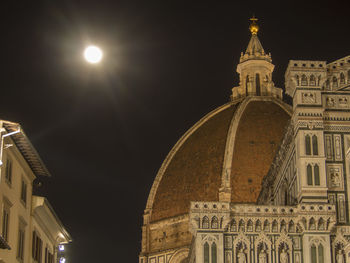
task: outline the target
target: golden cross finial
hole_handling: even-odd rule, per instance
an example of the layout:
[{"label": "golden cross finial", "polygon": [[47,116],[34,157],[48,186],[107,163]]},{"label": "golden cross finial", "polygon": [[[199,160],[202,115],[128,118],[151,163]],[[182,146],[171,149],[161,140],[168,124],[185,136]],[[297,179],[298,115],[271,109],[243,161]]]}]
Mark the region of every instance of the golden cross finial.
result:
[{"label": "golden cross finial", "polygon": [[254,22],[253,23],[259,20],[255,17],[255,16],[254,14],[252,18],[250,18],[250,21]]},{"label": "golden cross finial", "polygon": [[258,20],[255,16],[254,14],[252,18],[250,18],[251,23],[249,27],[250,30],[253,35],[256,35],[259,30],[259,27],[257,23],[256,23]]}]

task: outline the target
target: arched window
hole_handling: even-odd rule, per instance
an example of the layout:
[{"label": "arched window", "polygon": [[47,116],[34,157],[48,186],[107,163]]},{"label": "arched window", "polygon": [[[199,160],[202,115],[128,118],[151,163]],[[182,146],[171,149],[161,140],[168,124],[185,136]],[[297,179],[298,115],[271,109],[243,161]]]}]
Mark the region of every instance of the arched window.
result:
[{"label": "arched window", "polygon": [[280,232],[287,231],[286,227],[286,223],[283,219],[280,224]]},{"label": "arched window", "polygon": [[209,244],[206,242],[204,245],[204,263],[209,263]]},{"label": "arched window", "polygon": [[316,247],[316,244],[312,244],[311,249],[311,263],[324,263],[324,249],[322,244],[318,244]]},{"label": "arched window", "polygon": [[319,168],[320,167],[316,164],[314,167],[314,181],[315,185],[319,186],[320,184]]},{"label": "arched window", "polygon": [[216,229],[218,228],[218,219],[215,215],[212,219],[211,224],[211,228]]},{"label": "arched window", "polygon": [[282,204],[284,205],[288,205],[288,200],[289,198],[288,193],[288,189],[287,185],[285,185],[283,191],[283,193],[284,197],[283,195],[283,200]]},{"label": "arched window", "polygon": [[248,96],[248,87],[249,79],[249,75],[247,75],[246,80],[246,96]]},{"label": "arched window", "polygon": [[244,222],[243,220],[240,220],[239,225],[239,231],[240,231],[244,232],[245,231]]},{"label": "arched window", "polygon": [[266,220],[265,219],[264,226],[263,230],[267,232],[269,232],[270,231],[269,222],[270,221]]},{"label": "arched window", "polygon": [[320,263],[324,263],[324,251],[323,246],[324,245],[320,244],[318,246],[318,262]]},{"label": "arched window", "polygon": [[311,249],[311,263],[318,263],[317,260],[317,250],[315,244],[312,244]]},{"label": "arched window", "polygon": [[313,185],[312,172],[312,167],[309,163],[307,166],[307,185]]},{"label": "arched window", "polygon": [[255,77],[256,81],[256,95],[259,96],[261,95],[260,84],[260,75],[258,74],[256,74],[256,79]]},{"label": "arched window", "polygon": [[332,87],[334,88],[338,88],[338,81],[336,77],[334,76],[332,80]]},{"label": "arched window", "polygon": [[291,220],[289,223],[289,227],[288,231],[292,233],[296,232],[295,231],[295,225],[293,221]]},{"label": "arched window", "polygon": [[260,220],[257,220],[256,223],[255,227],[255,231],[257,232],[261,231],[261,224]]},{"label": "arched window", "polygon": [[311,144],[310,137],[311,136],[307,135],[305,137],[305,151],[306,155],[311,155]]},{"label": "arched window", "polygon": [[232,232],[236,232],[237,230],[237,225],[235,220],[233,220],[231,224],[231,230]]},{"label": "arched window", "polygon": [[309,230],[316,230],[316,228],[315,219],[313,218],[311,218],[309,222]]},{"label": "arched window", "polygon": [[299,86],[300,81],[299,80],[299,76],[297,75],[295,75],[296,85]]},{"label": "arched window", "polygon": [[217,247],[215,242],[214,241],[211,247],[211,252],[212,262],[210,263],[217,263]]},{"label": "arched window", "polygon": [[253,223],[250,219],[247,224],[247,230],[248,232],[252,232],[253,230]]},{"label": "arched window", "polygon": [[316,86],[316,79],[314,75],[311,75],[310,78],[310,86]]},{"label": "arched window", "polygon": [[272,232],[277,232],[278,230],[278,224],[276,220],[274,220],[272,224]]},{"label": "arched window", "polygon": [[202,228],[207,229],[209,228],[209,218],[206,216],[204,216],[202,220]]},{"label": "arched window", "polygon": [[340,75],[340,84],[345,84],[345,76],[342,72]]},{"label": "arched window", "polygon": [[[307,134],[306,136],[305,134],[305,154],[308,155],[318,155],[318,139],[316,135],[313,135],[312,138],[312,143],[311,142],[311,136]],[[312,145],[312,149],[311,146],[311,144]]]},{"label": "arched window", "polygon": [[317,81],[317,86],[320,86],[321,76],[319,74]]},{"label": "arched window", "polygon": [[325,223],[323,219],[324,218],[320,218],[318,222],[318,230],[325,230]]},{"label": "arched window", "polygon": [[347,83],[350,83],[350,69],[347,73]]},{"label": "arched window", "polygon": [[303,74],[301,78],[301,85],[303,86],[307,86],[308,84],[307,78],[306,75]]},{"label": "arched window", "polygon": [[312,143],[313,155],[318,155],[318,142],[317,137],[318,136],[314,135],[312,137]]}]

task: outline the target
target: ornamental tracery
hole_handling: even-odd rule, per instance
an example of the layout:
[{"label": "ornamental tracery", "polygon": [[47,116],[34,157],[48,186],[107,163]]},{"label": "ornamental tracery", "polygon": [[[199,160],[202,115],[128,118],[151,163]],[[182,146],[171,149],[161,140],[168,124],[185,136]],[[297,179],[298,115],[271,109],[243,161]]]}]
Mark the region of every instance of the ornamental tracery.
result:
[{"label": "ornamental tracery", "polygon": [[332,243],[332,250],[333,258],[334,262],[338,263],[342,263],[345,262],[344,251],[345,244],[349,244],[348,243],[347,239],[343,236],[341,229],[338,229],[337,233],[336,231],[336,236],[333,238]]}]

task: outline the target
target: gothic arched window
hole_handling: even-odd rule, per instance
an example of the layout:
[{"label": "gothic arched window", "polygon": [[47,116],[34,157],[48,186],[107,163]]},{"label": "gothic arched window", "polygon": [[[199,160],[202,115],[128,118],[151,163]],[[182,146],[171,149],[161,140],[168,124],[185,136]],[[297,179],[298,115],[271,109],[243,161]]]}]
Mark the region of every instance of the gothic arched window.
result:
[{"label": "gothic arched window", "polygon": [[256,79],[255,77],[256,81],[256,95],[259,96],[261,95],[260,84],[260,75],[258,74],[256,74]]},{"label": "gothic arched window", "polygon": [[288,193],[288,187],[289,186],[285,185],[283,191],[283,193],[281,193],[285,196],[283,196],[283,200],[282,204],[284,205],[288,205],[289,193],[288,195],[289,191]]},{"label": "gothic arched window", "polygon": [[312,143],[313,155],[318,155],[318,144],[317,137],[318,136],[314,135],[312,137]]},{"label": "gothic arched window", "polygon": [[316,228],[315,219],[313,218],[311,218],[309,222],[309,230],[316,230]]},{"label": "gothic arched window", "polygon": [[347,73],[347,83],[350,83],[350,69]]},{"label": "gothic arched window", "polygon": [[311,155],[311,142],[310,137],[311,136],[307,135],[305,137],[305,151],[306,155]]},{"label": "gothic arched window", "polygon": [[274,220],[272,224],[272,232],[277,232],[278,230],[278,224],[276,220]]},{"label": "gothic arched window", "polygon": [[313,244],[312,243],[311,250],[311,263],[324,263],[324,249],[322,244],[317,244],[319,245]]},{"label": "gothic arched window", "polygon": [[307,185],[313,185],[312,172],[312,167],[309,163],[307,166]]},{"label": "gothic arched window", "polygon": [[239,231],[240,231],[244,232],[245,231],[244,222],[243,220],[240,220],[239,225]]},{"label": "gothic arched window", "polygon": [[325,230],[325,223],[323,219],[324,218],[320,218],[318,222],[318,230]]},{"label": "gothic arched window", "polygon": [[261,224],[260,220],[257,220],[256,223],[255,227],[255,231],[257,232],[261,231]]},{"label": "gothic arched window", "polygon": [[310,86],[315,86],[316,84],[316,79],[314,75],[311,75],[310,78]]},{"label": "gothic arched window", "polygon": [[270,221],[266,220],[265,219],[264,226],[263,230],[267,232],[269,232],[270,231],[269,222]]},{"label": "gothic arched window", "polygon": [[282,232],[287,230],[286,227],[286,222],[283,220],[282,219],[280,226],[281,224],[280,228],[280,232]]},{"label": "gothic arched window", "polygon": [[249,79],[249,75],[247,75],[246,80],[246,96],[248,96],[248,87]]},{"label": "gothic arched window", "polygon": [[211,255],[212,259],[211,263],[217,263],[217,247],[215,242],[214,241],[211,247]]},{"label": "gothic arched window", "polygon": [[296,232],[295,231],[295,225],[293,221],[292,220],[289,222],[289,226],[288,229],[289,227],[288,231],[292,233]]},{"label": "gothic arched window", "polygon": [[237,225],[235,220],[233,220],[231,224],[231,230],[232,232],[236,232],[237,230]]},{"label": "gothic arched window", "polygon": [[247,231],[252,232],[253,230],[253,223],[250,219],[247,224]]},{"label": "gothic arched window", "polygon": [[316,164],[314,167],[314,181],[315,185],[319,186],[320,184],[319,168],[320,167]]},{"label": "gothic arched window", "polygon": [[311,141],[311,135],[307,135],[309,134],[305,135],[305,154],[308,155],[318,155],[318,140],[316,135],[313,135],[312,138],[312,144]]},{"label": "gothic arched window", "polygon": [[215,215],[212,219],[211,224],[211,228],[216,229],[218,228],[218,219]]},{"label": "gothic arched window", "polygon": [[303,86],[307,86],[308,84],[307,78],[306,75],[303,74],[301,77],[301,85]]},{"label": "gothic arched window", "polygon": [[209,244],[206,242],[204,245],[204,263],[209,263]]},{"label": "gothic arched window", "polygon": [[336,77],[334,76],[332,80],[332,87],[334,88],[338,88],[338,81]]},{"label": "gothic arched window", "polygon": [[299,80],[299,76],[297,75],[295,75],[296,85],[299,86],[299,82],[301,82]]},{"label": "gothic arched window", "polygon": [[208,229],[209,227],[209,218],[206,216],[204,216],[202,220],[202,228]]},{"label": "gothic arched window", "polygon": [[311,263],[318,263],[317,260],[317,249],[315,244],[312,244],[311,249]]},{"label": "gothic arched window", "polygon": [[340,84],[345,84],[345,76],[342,72],[340,75]]},{"label": "gothic arched window", "polygon": [[324,263],[324,251],[323,246],[324,245],[320,244],[318,246],[318,262],[320,263]]}]

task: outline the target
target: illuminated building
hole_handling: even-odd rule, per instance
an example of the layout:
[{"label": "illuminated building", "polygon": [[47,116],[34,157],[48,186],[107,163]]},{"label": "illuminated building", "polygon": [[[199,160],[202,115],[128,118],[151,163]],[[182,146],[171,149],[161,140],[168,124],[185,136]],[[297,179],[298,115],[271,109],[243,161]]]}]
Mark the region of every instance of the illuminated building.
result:
[{"label": "illuminated building", "polygon": [[1,139],[0,150],[1,169],[0,180],[0,212],[1,238],[0,263],[24,262],[52,263],[57,262],[57,255],[58,245],[71,242],[71,237],[62,224],[46,198],[33,195],[33,183],[36,178],[44,176],[50,176],[48,171],[37,152],[21,128],[19,124],[2,120],[0,122]]},{"label": "illuminated building", "polygon": [[184,134],[169,153],[156,176],[147,202],[142,229],[142,243],[139,263],[223,263],[254,263],[350,262],[350,220],[349,216],[350,172],[350,55],[328,64],[324,61],[290,60],[285,75],[285,91],[293,100],[293,107],[282,101],[282,89],[275,86],[272,80],[273,66],[271,56],[265,52],[257,36],[259,28],[253,18],[250,28],[252,35],[246,51],[242,54],[237,68],[240,78],[239,85],[233,88],[230,102],[209,113]]}]

